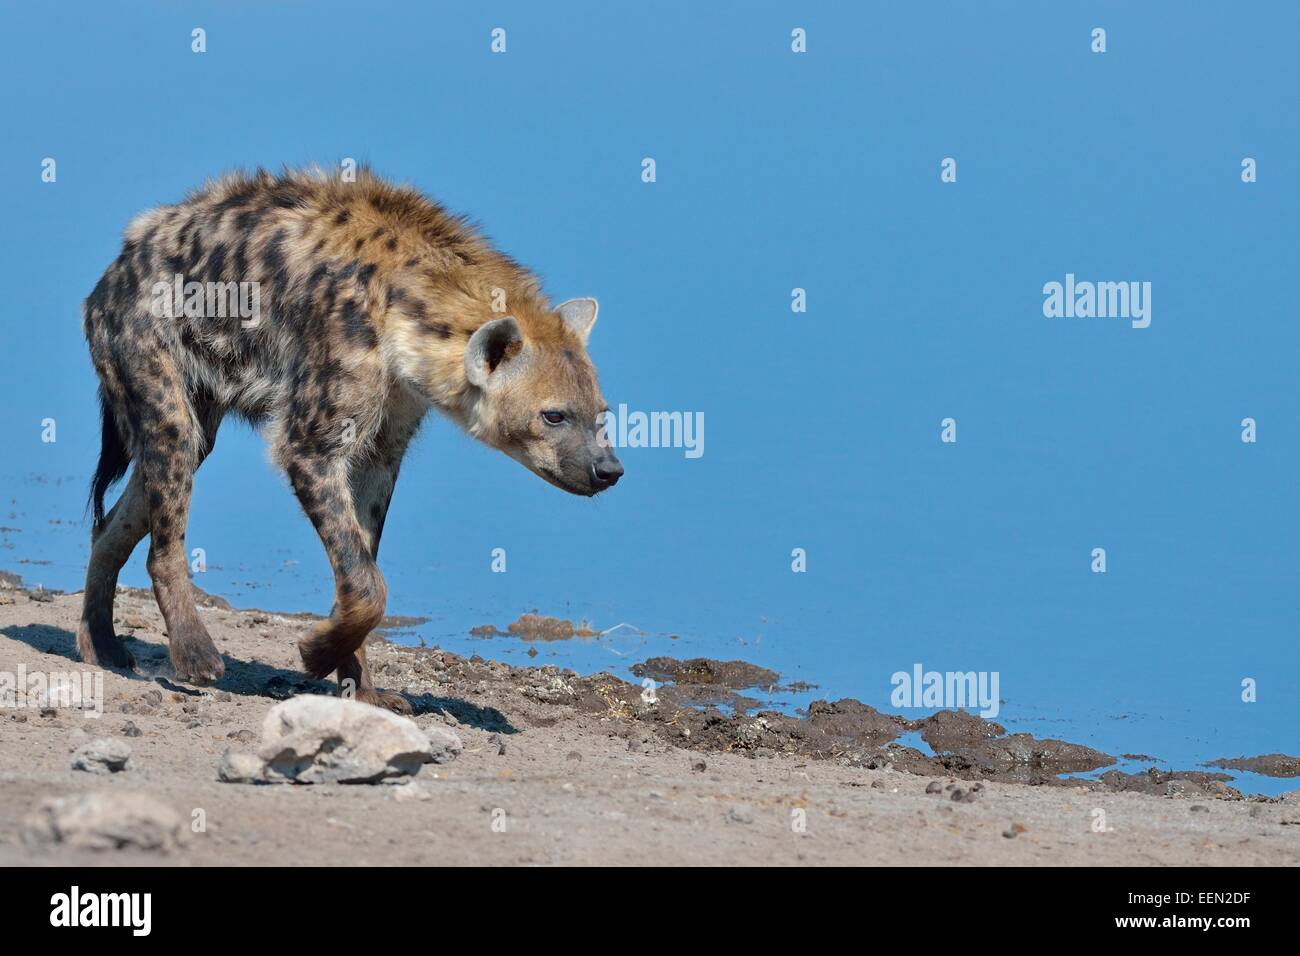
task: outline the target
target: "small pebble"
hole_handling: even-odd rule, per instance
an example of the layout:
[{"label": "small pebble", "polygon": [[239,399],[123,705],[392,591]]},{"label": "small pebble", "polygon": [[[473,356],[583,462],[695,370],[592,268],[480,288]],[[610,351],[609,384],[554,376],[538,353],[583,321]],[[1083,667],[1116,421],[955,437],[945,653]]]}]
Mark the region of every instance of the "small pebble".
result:
[{"label": "small pebble", "polygon": [[741,804],[732,807],[728,810],[727,817],[729,822],[744,824],[752,824],[754,821],[754,813],[751,807]]},{"label": "small pebble", "polygon": [[941,793],[943,790],[942,784],[937,781],[931,781],[927,786],[925,792],[929,794]]}]

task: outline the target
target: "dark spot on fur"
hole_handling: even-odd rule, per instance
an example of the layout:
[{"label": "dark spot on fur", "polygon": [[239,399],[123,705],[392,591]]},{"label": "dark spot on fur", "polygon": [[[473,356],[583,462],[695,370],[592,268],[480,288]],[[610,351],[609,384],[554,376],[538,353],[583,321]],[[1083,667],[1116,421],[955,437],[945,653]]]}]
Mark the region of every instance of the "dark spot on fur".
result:
[{"label": "dark spot on fur", "polygon": [[271,203],[274,207],[286,209],[296,209],[303,208],[306,204],[306,200],[296,183],[282,181],[272,190],[269,198]]},{"label": "dark spot on fur", "polygon": [[306,287],[309,293],[314,291],[315,287],[331,273],[328,264],[322,263],[317,266],[308,277]]},{"label": "dark spot on fur", "polygon": [[239,213],[236,217],[234,223],[236,230],[243,232],[248,232],[254,229],[265,217],[268,213],[268,208],[259,206]]},{"label": "dark spot on fur", "polygon": [[212,249],[208,260],[206,272],[214,281],[222,279],[224,271],[226,252],[226,248],[223,244],[217,243]]},{"label": "dark spot on fur", "polygon": [[288,277],[285,263],[284,244],[286,232],[283,228],[275,232],[267,242],[262,254],[263,260],[271,273],[271,277],[279,289],[283,289],[288,283]]}]

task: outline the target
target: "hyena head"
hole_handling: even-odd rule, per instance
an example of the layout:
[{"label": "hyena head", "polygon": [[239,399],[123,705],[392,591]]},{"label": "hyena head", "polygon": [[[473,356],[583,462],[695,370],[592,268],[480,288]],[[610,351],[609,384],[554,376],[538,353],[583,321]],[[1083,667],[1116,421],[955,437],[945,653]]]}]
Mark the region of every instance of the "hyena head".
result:
[{"label": "hyena head", "polygon": [[625,471],[606,439],[600,422],[607,408],[585,346],[599,310],[595,299],[573,299],[555,308],[554,314],[525,328],[512,316],[495,319],[480,327],[469,340],[464,360],[467,379],[476,392],[470,424],[471,433],[507,454],[550,483],[573,494],[592,496],[613,486]]}]

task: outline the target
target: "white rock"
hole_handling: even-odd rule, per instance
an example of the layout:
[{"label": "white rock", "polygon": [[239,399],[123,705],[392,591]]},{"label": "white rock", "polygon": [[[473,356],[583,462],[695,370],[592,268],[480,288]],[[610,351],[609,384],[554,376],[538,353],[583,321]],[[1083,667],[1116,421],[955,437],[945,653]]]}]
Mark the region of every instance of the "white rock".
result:
[{"label": "white rock", "polygon": [[272,707],[264,721],[259,756],[264,763],[263,772],[267,781],[309,783],[373,783],[392,777],[414,775],[424,763],[452,758],[460,749],[460,740],[447,731],[454,741],[439,734],[436,741],[425,735],[411,719],[356,700],[303,694]]},{"label": "white rock", "polygon": [[143,793],[102,791],[75,797],[46,799],[24,822],[22,835],[25,842],[32,845],[64,844],[82,849],[103,850],[130,848],[167,853],[182,847],[186,833],[183,818],[170,807]]},{"label": "white rock", "polygon": [[72,769],[85,771],[98,774],[109,774],[119,772],[128,768],[132,752],[130,746],[123,741],[113,738],[97,738],[79,747],[73,754]]},{"label": "white rock", "polygon": [[264,763],[260,757],[255,754],[226,750],[218,767],[218,780],[231,783],[255,783],[264,781]]}]

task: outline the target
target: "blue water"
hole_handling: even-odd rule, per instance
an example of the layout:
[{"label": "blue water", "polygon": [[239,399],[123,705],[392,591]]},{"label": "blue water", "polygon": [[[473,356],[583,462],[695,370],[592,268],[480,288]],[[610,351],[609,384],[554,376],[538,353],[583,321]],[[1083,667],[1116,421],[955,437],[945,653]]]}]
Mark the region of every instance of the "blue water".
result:
[{"label": "blue water", "polygon": [[[1300,204],[1294,47],[1300,8],[1101,4],[1089,12],[1038,4],[834,7],[796,13],[783,3],[588,5],[560,18],[531,3],[473,6],[313,4],[256,5],[143,3],[121,8],[89,3],[6,5],[0,47],[8,148],[0,152],[0,273],[6,293],[0,317],[0,526],[0,564],[50,588],[79,589],[87,541],[80,510],[99,435],[78,311],[132,215],[232,166],[363,159],[475,216],[499,245],[538,270],[556,299],[595,294],[602,307],[591,345],[609,401],[636,409],[704,412],[706,450],[625,449],[626,479],[595,501],[570,498],[434,420],[405,464],[381,549],[394,612],[429,618],[409,639],[509,659],[617,672],[652,654],[744,658],[820,687],[782,702],[851,696],[890,710],[891,674],[912,668],[999,672],[1003,725],[1186,767],[1219,757],[1300,751],[1296,474],[1300,472],[1299,330],[1293,292]],[[330,576],[316,538],[252,432],[228,424],[199,478],[188,545],[208,555],[199,585],[240,605],[327,611]],[[1152,323],[1044,317],[1042,286],[1065,277],[1152,282]],[[534,610],[620,630],[602,639],[546,644],[470,638],[468,628]],[[1240,776],[1247,789],[1275,793],[1296,783]],[[488,52],[492,27],[508,28],[508,53]],[[807,28],[809,53],[790,53],[791,27]],[[958,443],[939,442],[940,419],[958,420]],[[192,27],[208,30],[208,53],[190,53]],[[1107,27],[1108,52],[1090,53],[1089,32]],[[957,158],[958,182],[940,183],[940,160]],[[1240,182],[1242,157],[1258,160],[1258,183]],[[808,289],[808,312],[790,312],[792,288]],[[58,159],[58,182],[41,182],[42,158]],[[1239,440],[1245,416],[1258,420],[1258,443]],[[141,552],[122,581],[146,585]],[[807,573],[791,573],[791,549],[807,550]],[[1088,570],[1095,547],[1107,549],[1107,573]],[[640,181],[643,157],[656,158],[658,182]],[[1242,679],[1258,681],[1258,702],[1241,701]],[[506,549],[507,573],[491,572],[492,549]],[[44,418],[57,422],[57,442],[40,440]]]}]

